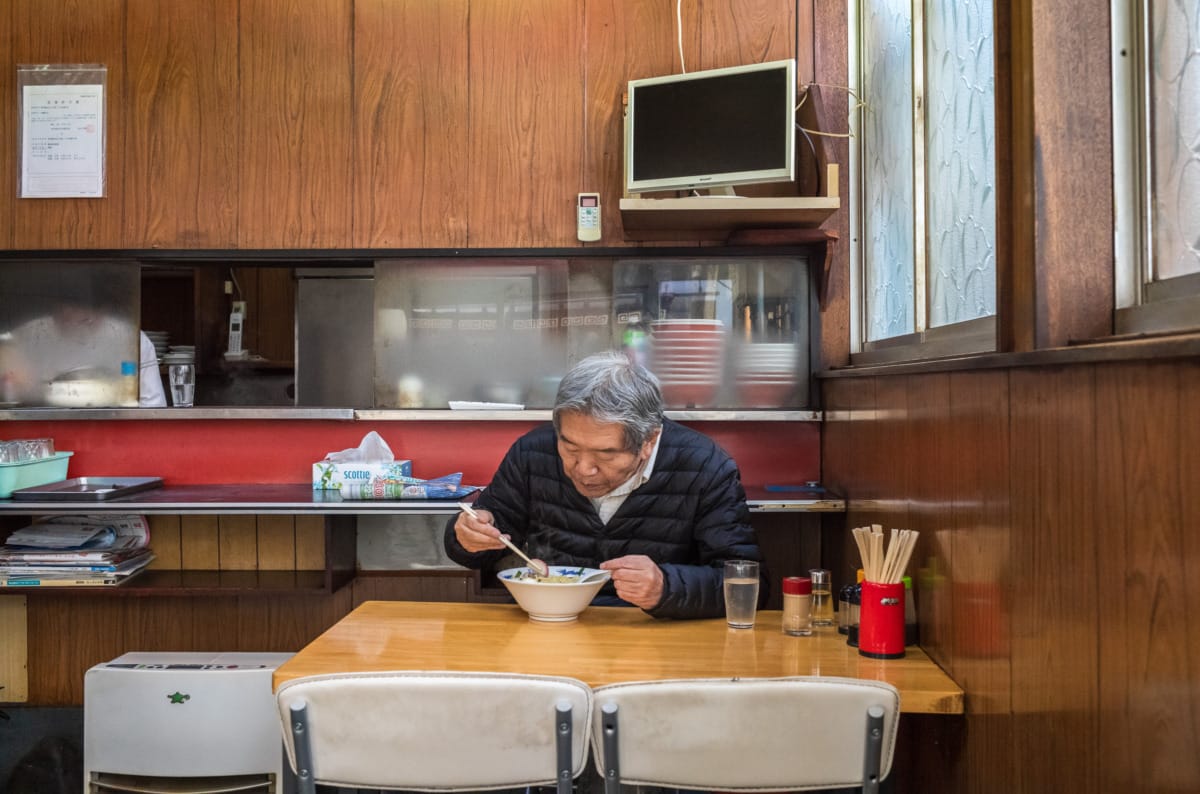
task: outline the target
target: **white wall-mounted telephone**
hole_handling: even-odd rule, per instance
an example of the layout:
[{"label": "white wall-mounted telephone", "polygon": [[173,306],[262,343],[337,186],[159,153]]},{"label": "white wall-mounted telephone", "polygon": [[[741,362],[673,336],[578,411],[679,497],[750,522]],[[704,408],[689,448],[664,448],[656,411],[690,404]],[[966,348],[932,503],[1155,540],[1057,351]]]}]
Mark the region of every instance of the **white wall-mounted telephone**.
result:
[{"label": "white wall-mounted telephone", "polygon": [[244,301],[234,301],[229,320],[229,332],[227,356],[238,356],[244,352],[242,347],[243,329],[246,305]]}]

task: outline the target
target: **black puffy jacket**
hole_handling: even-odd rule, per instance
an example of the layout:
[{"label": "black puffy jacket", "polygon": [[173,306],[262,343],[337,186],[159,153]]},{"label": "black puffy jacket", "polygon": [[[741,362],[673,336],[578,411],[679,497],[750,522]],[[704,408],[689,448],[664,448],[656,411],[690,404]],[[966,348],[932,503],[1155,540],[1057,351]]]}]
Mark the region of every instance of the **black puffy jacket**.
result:
[{"label": "black puffy jacket", "polygon": [[[722,562],[727,559],[761,559],[736,463],[714,442],[703,434],[665,419],[659,448],[649,480],[631,493],[605,526],[589,499],[578,492],[564,473],[552,425],[539,426],[517,440],[506,454],[494,478],[475,505],[493,512],[496,526],[533,557],[555,564],[596,567],[600,562],[630,554],[644,554],[658,563],[664,574],[664,591],[660,603],[646,612],[656,617],[685,618],[719,617],[724,614]],[[458,543],[453,529],[456,517],[447,522],[444,545],[451,559],[470,568],[489,568],[508,553],[502,549],[471,554]]]}]

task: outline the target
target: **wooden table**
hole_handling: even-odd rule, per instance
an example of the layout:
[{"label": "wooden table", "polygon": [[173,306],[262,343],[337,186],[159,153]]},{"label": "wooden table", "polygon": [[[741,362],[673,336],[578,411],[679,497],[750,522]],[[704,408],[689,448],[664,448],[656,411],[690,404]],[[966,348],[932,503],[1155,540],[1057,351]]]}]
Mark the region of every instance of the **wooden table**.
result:
[{"label": "wooden table", "polygon": [[488,671],[570,676],[595,686],[625,681],[710,677],[764,677],[826,675],[886,681],[900,689],[902,711],[912,713],[957,714],[963,712],[963,692],[921,649],[912,646],[901,660],[874,660],[860,656],[834,628],[818,630],[812,637],[793,637],[782,634],[780,611],[760,611],[753,630],[728,629],[723,619],[679,621],[657,620],[634,608],[590,607],[577,620],[567,623],[535,623],[516,605],[369,601],[357,608],[274,671],[274,687],[297,677],[327,673],[398,670]]}]

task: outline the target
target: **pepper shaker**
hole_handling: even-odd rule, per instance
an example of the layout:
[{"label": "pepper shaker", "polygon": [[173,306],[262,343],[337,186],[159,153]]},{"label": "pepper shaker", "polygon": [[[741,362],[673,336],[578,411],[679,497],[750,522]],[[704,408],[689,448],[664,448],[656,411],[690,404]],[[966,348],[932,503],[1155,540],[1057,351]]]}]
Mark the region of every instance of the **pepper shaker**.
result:
[{"label": "pepper shaker", "polygon": [[782,629],[785,634],[796,636],[808,636],[812,634],[811,614],[812,610],[812,589],[811,580],[806,577],[785,577],[783,581],[783,602]]}]

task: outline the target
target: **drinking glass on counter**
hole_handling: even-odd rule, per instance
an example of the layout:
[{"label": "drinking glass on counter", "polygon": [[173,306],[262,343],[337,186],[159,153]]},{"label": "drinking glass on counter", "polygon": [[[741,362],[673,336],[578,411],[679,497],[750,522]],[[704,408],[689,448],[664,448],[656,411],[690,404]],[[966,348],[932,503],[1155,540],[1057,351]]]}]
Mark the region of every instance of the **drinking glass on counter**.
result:
[{"label": "drinking glass on counter", "polygon": [[171,363],[168,367],[168,379],[172,405],[176,407],[192,407],[194,399],[195,379],[195,365],[191,363]]},{"label": "drinking glass on counter", "polygon": [[727,623],[731,628],[754,628],[759,588],[759,562],[747,560],[727,560],[724,564],[724,595]]},{"label": "drinking glass on counter", "polygon": [[29,461],[49,458],[55,455],[54,443],[52,438],[38,438],[36,439],[21,439],[6,441],[0,441],[0,463],[11,463]]}]

